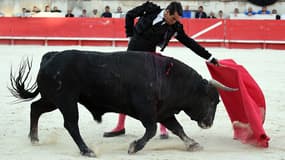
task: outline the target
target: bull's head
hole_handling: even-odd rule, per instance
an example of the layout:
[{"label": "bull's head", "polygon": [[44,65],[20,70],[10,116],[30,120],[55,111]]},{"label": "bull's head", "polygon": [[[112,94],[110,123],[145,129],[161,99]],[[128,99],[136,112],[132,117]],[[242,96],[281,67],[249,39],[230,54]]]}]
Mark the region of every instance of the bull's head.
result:
[{"label": "bull's head", "polygon": [[219,99],[219,94],[217,88],[227,91],[235,91],[238,89],[231,88],[226,86],[215,80],[211,80],[209,81],[204,81],[200,91],[199,92],[199,96],[198,94],[195,100],[194,98],[195,103],[193,104],[196,106],[192,106],[189,110],[184,110],[186,114],[190,116],[192,120],[198,121],[197,122],[199,127],[203,128],[204,129],[209,128],[212,126],[214,119],[216,111],[216,108],[220,100]]}]

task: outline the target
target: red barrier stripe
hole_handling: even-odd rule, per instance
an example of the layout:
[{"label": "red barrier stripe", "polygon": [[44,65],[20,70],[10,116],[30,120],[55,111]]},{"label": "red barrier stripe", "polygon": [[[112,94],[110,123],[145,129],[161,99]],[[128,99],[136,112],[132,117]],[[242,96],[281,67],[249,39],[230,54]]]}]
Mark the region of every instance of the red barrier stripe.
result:
[{"label": "red barrier stripe", "polygon": [[[118,44],[122,45],[126,45],[126,41],[124,23],[125,23],[124,19],[116,18],[27,18],[5,17],[0,18],[1,23],[0,28],[0,39],[2,43],[7,42],[7,40],[34,40],[53,41],[58,40],[64,43],[70,40],[80,41],[78,44],[80,45],[82,40],[86,42],[85,44],[96,44],[95,41],[101,42],[104,41],[108,41],[114,46]],[[190,37],[193,36],[199,42],[208,46],[216,45],[217,46],[225,46],[230,48],[238,46],[243,46],[239,44],[256,44],[252,47],[265,48],[274,44],[274,48],[285,48],[284,44],[285,42],[285,36],[283,36],[285,32],[285,21],[269,20],[235,20],[205,19],[201,20],[195,19],[182,19],[185,31]],[[178,41],[172,40],[170,44],[175,45]],[[179,43],[178,46],[182,46]]]}]

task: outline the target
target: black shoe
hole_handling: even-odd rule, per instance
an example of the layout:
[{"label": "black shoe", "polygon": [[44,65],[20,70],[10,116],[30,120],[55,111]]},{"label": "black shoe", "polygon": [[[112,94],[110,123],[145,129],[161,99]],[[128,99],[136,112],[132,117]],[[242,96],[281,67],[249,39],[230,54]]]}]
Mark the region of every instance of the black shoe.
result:
[{"label": "black shoe", "polygon": [[169,137],[167,133],[166,134],[162,134],[160,135],[160,139],[168,139]]},{"label": "black shoe", "polygon": [[103,137],[113,137],[125,134],[125,129],[123,129],[118,131],[104,132]]}]

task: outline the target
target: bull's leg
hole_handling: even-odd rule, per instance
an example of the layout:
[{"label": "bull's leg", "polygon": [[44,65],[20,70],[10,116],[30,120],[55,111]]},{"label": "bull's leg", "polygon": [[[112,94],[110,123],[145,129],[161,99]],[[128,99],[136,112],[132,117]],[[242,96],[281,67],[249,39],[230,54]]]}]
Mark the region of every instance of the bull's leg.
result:
[{"label": "bull's leg", "polygon": [[39,141],[38,136],[38,121],[41,115],[41,114],[52,111],[56,109],[56,107],[55,105],[51,103],[46,101],[46,100],[42,98],[37,101],[36,101],[31,104],[30,119],[30,131],[29,135],[30,139],[33,144],[38,142]]},{"label": "bull's leg", "polygon": [[137,93],[133,93],[131,98],[135,107],[136,108],[134,108],[137,114],[138,119],[140,120],[145,128],[145,132],[143,136],[139,139],[132,142],[129,147],[128,152],[130,154],[136,153],[138,151],[142,149],[151,138],[155,136],[157,128],[156,120],[156,116],[155,111],[156,101],[151,101],[144,95],[149,95],[145,93],[135,92]]},{"label": "bull's leg", "polygon": [[157,128],[157,126],[155,122],[151,122],[153,123],[143,123],[144,126],[146,130],[144,136],[141,138],[132,142],[129,147],[128,152],[130,154],[136,153],[137,151],[141,150],[150,139],[155,136]]},{"label": "bull's leg", "polygon": [[[88,147],[83,140],[80,134],[78,124],[79,116],[78,111],[78,107],[76,102],[70,102],[66,99],[64,100],[63,101],[64,97],[59,104],[58,103],[59,108],[62,113],[64,120],[64,126],[68,131],[71,136],[77,145],[80,150],[81,154],[85,156],[94,157],[96,156],[94,152],[90,149]],[[70,99],[72,99],[73,98],[66,96]]]},{"label": "bull's leg", "polygon": [[193,139],[192,139],[186,135],[183,129],[183,128],[174,116],[172,117],[167,119],[161,122],[166,128],[173,132],[173,134],[177,135],[184,143],[188,151],[195,151],[203,149],[203,147]]}]

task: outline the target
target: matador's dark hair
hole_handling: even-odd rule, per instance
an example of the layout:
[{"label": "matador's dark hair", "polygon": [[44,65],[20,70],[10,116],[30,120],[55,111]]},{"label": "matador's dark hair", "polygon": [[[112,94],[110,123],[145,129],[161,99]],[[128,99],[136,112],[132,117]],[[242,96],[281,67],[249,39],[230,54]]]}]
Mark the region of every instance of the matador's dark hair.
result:
[{"label": "matador's dark hair", "polygon": [[166,10],[168,10],[170,14],[171,15],[173,15],[176,11],[180,17],[181,15],[182,17],[183,9],[181,3],[176,1],[171,2],[167,7]]}]

